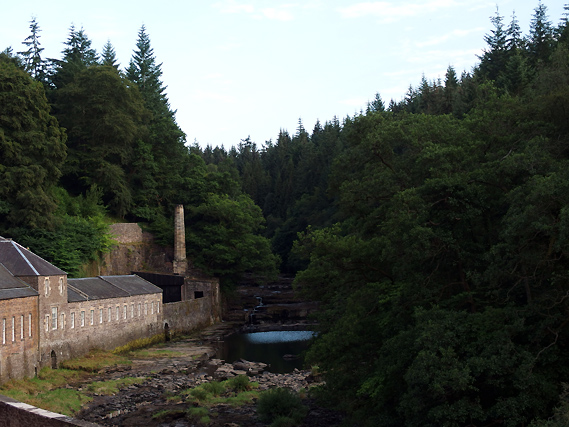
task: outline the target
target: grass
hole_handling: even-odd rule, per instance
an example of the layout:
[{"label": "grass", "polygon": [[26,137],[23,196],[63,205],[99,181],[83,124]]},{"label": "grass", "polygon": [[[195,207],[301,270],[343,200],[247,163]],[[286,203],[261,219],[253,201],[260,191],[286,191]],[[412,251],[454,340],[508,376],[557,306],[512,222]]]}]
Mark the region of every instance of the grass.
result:
[{"label": "grass", "polygon": [[120,389],[127,387],[134,384],[139,384],[145,381],[147,379],[143,377],[125,377],[117,380],[97,381],[91,383],[87,386],[87,390],[95,394],[102,395],[113,395],[119,392]]},{"label": "grass", "polygon": [[[188,400],[202,407],[210,407],[221,404],[226,404],[233,407],[237,407],[252,403],[259,397],[259,392],[253,389],[258,388],[258,383],[249,382],[247,377],[248,390],[237,390],[234,386],[232,379],[226,381],[205,383],[199,386],[183,391],[182,395],[187,397]],[[238,384],[244,384],[244,380],[237,380]]]},{"label": "grass", "polygon": [[142,358],[163,358],[168,357],[170,358],[184,356],[184,353],[176,351],[156,348],[151,348],[149,349],[144,349],[134,350],[129,353],[131,357]]},{"label": "grass", "polygon": [[65,387],[68,383],[79,380],[84,379],[88,374],[84,372],[65,369],[52,370],[49,368],[43,368],[38,374],[38,378],[25,379],[9,382],[0,387],[0,393],[31,405],[43,408],[50,411],[60,413],[66,415],[71,415],[80,410],[82,405],[92,400],[92,398],[80,392]]},{"label": "grass", "polygon": [[157,334],[153,336],[148,338],[141,338],[130,342],[123,346],[117,347],[111,352],[116,355],[123,355],[139,349],[152,346],[164,342],[165,340],[164,334]]},{"label": "grass", "polygon": [[133,363],[125,357],[105,351],[96,349],[89,352],[86,356],[61,362],[60,366],[66,369],[89,372],[97,372],[106,367],[116,365],[124,364],[125,365]]}]

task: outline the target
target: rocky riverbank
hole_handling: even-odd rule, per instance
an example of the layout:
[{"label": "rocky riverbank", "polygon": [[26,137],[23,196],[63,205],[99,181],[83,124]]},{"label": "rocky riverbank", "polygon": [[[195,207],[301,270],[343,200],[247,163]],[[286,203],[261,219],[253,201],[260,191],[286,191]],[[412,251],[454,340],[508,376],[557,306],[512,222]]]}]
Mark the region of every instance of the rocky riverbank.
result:
[{"label": "rocky riverbank", "polygon": [[[234,406],[226,403],[215,405],[207,410],[211,416],[207,423],[187,418],[187,410],[195,404],[188,391],[208,382],[225,380],[240,375],[247,375],[250,381],[258,384],[258,390],[280,387],[286,387],[296,391],[307,390],[318,383],[318,378],[314,378],[309,370],[298,370],[285,374],[277,374],[266,371],[266,364],[242,360],[228,362],[215,358],[217,344],[223,337],[237,328],[237,324],[223,323],[204,330],[199,336],[170,343],[160,349],[170,356],[133,359],[131,366],[107,369],[96,376],[99,381],[110,381],[127,377],[145,378],[141,383],[130,385],[113,396],[94,396],[94,400],[79,414],[78,418],[105,426],[184,427],[203,425],[218,427],[259,426],[265,425],[257,420],[255,402],[250,402],[241,406]],[[305,403],[310,409],[303,426],[334,426],[339,424],[340,418],[337,413],[317,406],[313,400],[306,398]]]}]

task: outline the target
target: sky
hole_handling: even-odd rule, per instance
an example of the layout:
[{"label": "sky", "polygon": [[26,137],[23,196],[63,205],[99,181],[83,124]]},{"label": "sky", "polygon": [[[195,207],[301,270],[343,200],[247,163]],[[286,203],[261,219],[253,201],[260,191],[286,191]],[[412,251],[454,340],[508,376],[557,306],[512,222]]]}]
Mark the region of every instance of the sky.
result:
[{"label": "sky", "polygon": [[[402,100],[410,85],[417,88],[423,75],[430,81],[444,78],[448,65],[453,66],[459,75],[475,66],[485,47],[484,36],[493,28],[490,19],[498,10],[508,25],[514,10],[524,35],[529,34],[530,20],[539,0],[396,0],[390,1],[302,0],[168,0],[156,1],[106,0],[88,1],[66,0],[27,0],[4,2],[1,6],[0,51],[11,46],[15,52],[25,49],[21,42],[30,34],[29,23],[34,16],[41,28],[40,39],[44,57],[60,59],[71,25],[83,29],[99,53],[108,39],[113,44],[122,69],[127,67],[136,45],[139,30],[144,24],[158,63],[162,63],[163,83],[178,124],[186,134],[187,142],[228,148],[248,137],[261,148],[268,140],[275,141],[281,129],[295,135],[300,121],[310,133],[318,119],[322,123],[358,114],[378,92],[387,105],[390,99]],[[549,20],[557,27],[563,12],[563,0],[542,0],[548,9]]]}]

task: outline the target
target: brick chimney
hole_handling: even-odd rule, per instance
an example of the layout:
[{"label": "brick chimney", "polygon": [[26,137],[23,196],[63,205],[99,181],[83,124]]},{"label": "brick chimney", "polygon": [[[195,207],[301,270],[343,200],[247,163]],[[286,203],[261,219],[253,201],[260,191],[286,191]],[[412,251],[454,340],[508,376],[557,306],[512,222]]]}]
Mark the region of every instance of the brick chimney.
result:
[{"label": "brick chimney", "polygon": [[185,275],[188,266],[186,256],[185,234],[184,211],[183,205],[176,205],[174,217],[174,224],[175,228],[174,233],[174,251],[173,272],[174,274]]}]

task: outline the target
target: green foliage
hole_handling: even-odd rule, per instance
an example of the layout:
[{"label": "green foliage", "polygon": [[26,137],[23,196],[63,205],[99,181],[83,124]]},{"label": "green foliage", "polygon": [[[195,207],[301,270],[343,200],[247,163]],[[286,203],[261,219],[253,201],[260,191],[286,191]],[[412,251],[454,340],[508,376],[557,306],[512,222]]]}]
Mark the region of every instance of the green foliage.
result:
[{"label": "green foliage", "polygon": [[53,188],[61,175],[61,168],[66,157],[65,136],[56,119],[51,115],[43,87],[11,62],[0,60],[0,198],[2,202],[0,209],[0,227],[5,229],[14,226],[20,226],[31,228],[53,226],[53,215],[56,209],[53,193]]},{"label": "green foliage", "polygon": [[271,253],[269,241],[258,234],[261,230],[263,221],[261,211],[248,196],[242,195],[235,200],[225,195],[210,194],[204,203],[196,207],[191,207],[189,211],[188,220],[193,226],[187,231],[187,245],[188,251],[195,264],[211,274],[219,276],[224,285],[230,284],[246,272],[252,272],[269,278],[275,276],[277,269],[277,258]]},{"label": "green foliage", "polygon": [[[293,390],[282,388],[277,388],[268,390],[261,394],[257,403],[257,412],[260,420],[275,426],[298,425],[307,413],[307,408],[303,405],[299,396]],[[295,424],[289,424],[292,419]]]},{"label": "green foliage", "polygon": [[248,375],[238,375],[231,378],[226,382],[226,387],[232,390],[237,393],[247,391],[251,389],[251,384]]},{"label": "green foliage", "polygon": [[[204,384],[203,387],[207,392],[212,394],[214,396],[219,396],[224,393],[225,389],[225,384],[217,381],[213,381]],[[240,391],[242,390],[238,390],[236,391]]]}]

